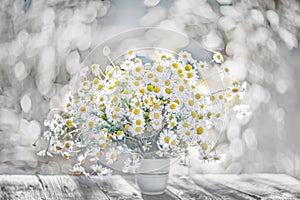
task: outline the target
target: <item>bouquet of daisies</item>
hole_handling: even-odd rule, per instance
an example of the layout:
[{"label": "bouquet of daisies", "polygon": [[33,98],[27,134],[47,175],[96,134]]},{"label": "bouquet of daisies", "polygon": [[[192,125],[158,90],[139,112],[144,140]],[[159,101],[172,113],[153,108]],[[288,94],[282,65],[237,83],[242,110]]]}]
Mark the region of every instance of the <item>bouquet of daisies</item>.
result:
[{"label": "bouquet of daisies", "polygon": [[[73,155],[77,155],[77,161],[74,165],[73,172],[78,175],[82,173],[89,175],[85,169],[87,160],[94,174],[106,176],[112,171],[106,167],[113,165],[124,152],[130,154],[127,160],[122,160],[124,166],[123,171],[135,172],[139,166],[141,159],[148,157],[175,157],[182,153],[186,154],[191,146],[198,147],[200,158],[206,161],[220,160],[220,156],[216,152],[212,143],[207,137],[207,131],[222,120],[223,114],[221,107],[228,99],[237,96],[242,96],[246,87],[235,82],[230,87],[216,91],[207,91],[203,85],[202,73],[211,67],[218,67],[222,74],[229,74],[229,68],[223,64],[223,56],[217,52],[213,53],[212,60],[207,62],[195,60],[189,52],[180,52],[177,56],[155,51],[151,59],[136,55],[134,51],[129,51],[119,66],[112,63],[103,72],[100,65],[94,63],[90,68],[90,73],[86,75],[86,79],[81,83],[75,96],[69,96],[69,102],[65,113],[45,122],[48,129],[43,135],[48,142],[48,148],[40,153],[40,155],[60,154],[67,159]],[[105,46],[103,53],[109,58],[109,48]]]}]

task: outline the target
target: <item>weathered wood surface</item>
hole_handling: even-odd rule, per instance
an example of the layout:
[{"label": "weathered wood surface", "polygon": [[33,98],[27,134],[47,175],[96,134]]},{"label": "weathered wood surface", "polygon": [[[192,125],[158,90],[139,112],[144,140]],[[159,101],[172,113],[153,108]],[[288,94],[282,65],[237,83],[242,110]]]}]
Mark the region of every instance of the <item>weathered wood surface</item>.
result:
[{"label": "weathered wood surface", "polygon": [[130,176],[125,176],[115,175],[105,180],[95,177],[88,179],[84,177],[79,177],[63,175],[0,175],[0,199],[3,200],[9,199],[14,200],[55,200],[68,199],[81,200],[88,199],[86,200],[128,199],[162,200],[177,199],[187,200],[194,199],[287,199],[300,199],[300,181],[287,175],[281,174],[244,174],[242,175],[209,175],[177,176],[170,177],[168,188],[164,194],[156,196],[142,195],[134,182],[134,177]]}]

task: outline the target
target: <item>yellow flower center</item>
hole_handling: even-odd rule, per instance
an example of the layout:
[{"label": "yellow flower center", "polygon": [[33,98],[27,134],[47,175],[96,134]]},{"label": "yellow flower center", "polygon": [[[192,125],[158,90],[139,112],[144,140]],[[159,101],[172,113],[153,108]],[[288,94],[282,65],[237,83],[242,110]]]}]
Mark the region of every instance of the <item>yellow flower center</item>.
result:
[{"label": "yellow flower center", "polygon": [[141,125],[142,121],[139,119],[137,120],[136,121],[136,125]]},{"label": "yellow flower center", "polygon": [[212,113],[210,112],[208,112],[207,115],[208,118],[211,118]]},{"label": "yellow flower center", "polygon": [[99,83],[100,79],[99,78],[95,78],[93,81],[94,86],[95,85]]},{"label": "yellow flower center", "polygon": [[161,66],[157,66],[156,70],[159,72],[163,72],[163,67]]},{"label": "yellow flower center", "polygon": [[198,127],[197,130],[197,134],[199,135],[203,134],[203,128],[202,127]]},{"label": "yellow flower center", "polygon": [[140,109],[134,109],[133,114],[138,115],[140,113]]},{"label": "yellow flower center", "polygon": [[154,112],[154,117],[155,119],[159,119],[160,118],[160,114],[156,112],[155,114]]},{"label": "yellow flower center", "polygon": [[136,127],[135,130],[137,132],[141,132],[142,130],[142,128],[140,127]]},{"label": "yellow flower center", "polygon": [[188,63],[185,67],[186,72],[187,71],[190,71],[192,68],[193,67],[189,64]]},{"label": "yellow flower center", "polygon": [[207,150],[208,148],[208,144],[204,142],[204,144],[203,142],[201,146],[203,150]]},{"label": "yellow flower center", "polygon": [[113,96],[112,101],[116,102],[118,99],[118,97],[117,96]]},{"label": "yellow flower center", "polygon": [[56,146],[56,150],[58,151],[62,150],[62,147],[58,146]]},{"label": "yellow flower center", "polygon": [[236,88],[234,88],[233,87],[232,92],[237,93],[239,90]]},{"label": "yellow flower center", "polygon": [[153,107],[157,109],[160,108],[160,104],[158,103],[154,103]]},{"label": "yellow flower center", "polygon": [[173,91],[169,88],[166,88],[165,91],[167,94],[171,94],[172,92]]},{"label": "yellow flower center", "polygon": [[112,117],[113,119],[117,119],[118,117],[115,113],[111,115],[113,116]]},{"label": "yellow flower center", "polygon": [[184,86],[182,85],[179,86],[179,91],[182,92],[185,90]]},{"label": "yellow flower center", "polygon": [[197,115],[197,112],[196,111],[192,111],[191,114],[191,115],[194,119]]},{"label": "yellow flower center", "polygon": [[154,88],[153,85],[149,84],[147,87],[147,88],[149,91],[153,91]]},{"label": "yellow flower center", "polygon": [[135,71],[139,73],[141,71],[141,67],[137,67],[136,66]]},{"label": "yellow flower center", "polygon": [[113,161],[116,157],[115,153],[112,153],[110,157]]},{"label": "yellow flower center", "polygon": [[86,112],[86,106],[85,108],[84,106],[80,108],[80,112]]},{"label": "yellow flower center", "polygon": [[100,158],[101,154],[100,152],[97,152],[96,155],[97,158]]},{"label": "yellow flower center", "polygon": [[165,86],[169,86],[170,84],[170,80],[166,80],[165,82]]},{"label": "yellow flower center", "polygon": [[127,124],[124,126],[125,130],[127,130],[131,127],[129,126],[131,125]]},{"label": "yellow flower center", "polygon": [[155,87],[154,90],[155,93],[159,93],[160,92],[160,88],[159,87]]},{"label": "yellow flower center", "polygon": [[176,107],[176,104],[172,103],[171,105],[170,103],[170,108],[172,109],[176,109],[177,105]]},{"label": "yellow flower center", "polygon": [[189,100],[189,104],[190,106],[194,106],[194,100]]},{"label": "yellow flower center", "polygon": [[150,73],[146,76],[149,78],[153,78],[154,75],[151,73]]},{"label": "yellow flower center", "polygon": [[167,135],[164,139],[164,141],[165,143],[169,143],[171,138],[168,136]]},{"label": "yellow flower center", "polygon": [[118,130],[117,133],[118,136],[122,135],[123,132],[120,130]]},{"label": "yellow flower center", "polygon": [[104,87],[103,86],[102,84],[99,84],[97,89],[100,90]]},{"label": "yellow flower center", "polygon": [[141,94],[144,94],[145,92],[144,88],[140,88],[139,90]]},{"label": "yellow flower center", "polygon": [[85,80],[83,83],[83,86],[87,86],[88,84],[87,80],[86,82]]},{"label": "yellow flower center", "polygon": [[63,156],[65,159],[68,159],[69,157],[67,153],[64,153]]},{"label": "yellow flower center", "polygon": [[176,145],[177,141],[176,143],[176,140],[172,140],[171,143],[171,145]]},{"label": "yellow flower center", "polygon": [[178,104],[180,103],[179,99],[175,99],[174,102]]},{"label": "yellow flower center", "polygon": [[193,73],[188,73],[187,76],[188,78],[192,78],[193,77]]},{"label": "yellow flower center", "polygon": [[92,121],[88,122],[88,124],[89,128],[93,128],[94,127],[94,123],[95,122]]},{"label": "yellow flower center", "polygon": [[73,124],[72,120],[67,120],[66,123],[66,125],[70,127],[74,125]]},{"label": "yellow flower center", "polygon": [[175,68],[178,68],[179,64],[178,66],[178,63],[174,63],[171,65]]},{"label": "yellow flower center", "polygon": [[184,123],[183,126],[184,128],[188,128],[189,126],[189,124],[188,123]]}]

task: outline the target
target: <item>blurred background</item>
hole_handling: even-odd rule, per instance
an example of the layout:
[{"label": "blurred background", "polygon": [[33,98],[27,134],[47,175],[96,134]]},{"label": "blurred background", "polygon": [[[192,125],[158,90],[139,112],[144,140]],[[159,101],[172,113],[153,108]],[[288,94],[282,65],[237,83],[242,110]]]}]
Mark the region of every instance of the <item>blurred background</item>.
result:
[{"label": "blurred background", "polygon": [[300,74],[300,2],[296,0],[171,0],[110,0],[1,0],[0,9],[0,147],[0,173],[27,174],[42,173],[46,174],[69,173],[71,163],[63,162],[60,158],[44,159],[36,157],[38,147],[33,149],[32,144],[44,131],[43,122],[51,109],[64,109],[66,97],[76,73],[80,70],[81,64],[91,50],[103,41],[119,33],[141,27],[160,27],[183,33],[200,43],[202,47],[210,51],[219,51],[223,53],[232,67],[232,73],[238,80],[248,82],[247,94],[240,104],[249,104],[248,116],[242,119],[236,111],[230,111],[226,120],[226,128],[218,146],[218,151],[226,155],[226,161],[220,164],[199,162],[194,154],[190,155],[192,167],[183,169],[178,165],[173,166],[173,173],[251,173],[264,172],[285,173],[300,178],[300,114],[300,86],[298,78]]}]

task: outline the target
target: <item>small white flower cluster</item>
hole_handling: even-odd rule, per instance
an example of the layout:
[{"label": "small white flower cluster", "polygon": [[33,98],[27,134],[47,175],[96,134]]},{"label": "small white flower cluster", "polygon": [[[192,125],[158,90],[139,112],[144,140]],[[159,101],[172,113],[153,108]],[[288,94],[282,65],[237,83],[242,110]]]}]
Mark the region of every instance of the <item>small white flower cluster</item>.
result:
[{"label": "small white flower cluster", "polygon": [[[78,158],[73,170],[74,174],[86,173],[83,167],[87,157],[91,157],[90,161],[95,163],[91,166],[94,173],[106,177],[111,171],[99,164],[103,153],[106,165],[111,165],[118,160],[118,156],[123,152],[130,152],[134,155],[124,162],[124,172],[135,172],[139,166],[141,158],[149,154],[162,157],[167,156],[178,156],[181,152],[186,152],[189,146],[195,146],[199,147],[200,158],[204,160],[220,160],[213,147],[206,137],[207,130],[222,118],[222,110],[213,109],[214,105],[223,104],[227,98],[244,92],[244,88],[240,87],[237,82],[227,89],[210,93],[203,90],[200,73],[209,67],[212,63],[223,64],[223,56],[217,52],[213,54],[213,58],[210,62],[197,61],[187,52],[181,52],[175,56],[156,51],[154,53],[155,59],[145,62],[143,57],[139,57],[135,52],[129,51],[124,60],[119,66],[107,66],[105,72],[102,72],[100,66],[95,64],[90,67],[94,78],[82,82],[78,90],[77,96],[71,96],[67,107],[70,117],[66,119],[61,118],[57,126],[55,120],[47,124],[49,130],[45,132],[46,139],[50,141],[50,152],[61,152],[64,158],[69,158],[71,152],[66,150],[66,145],[71,150],[75,145]],[[103,50],[103,54],[109,58],[110,49],[106,46]],[[60,142],[66,138],[73,141]]]}]

